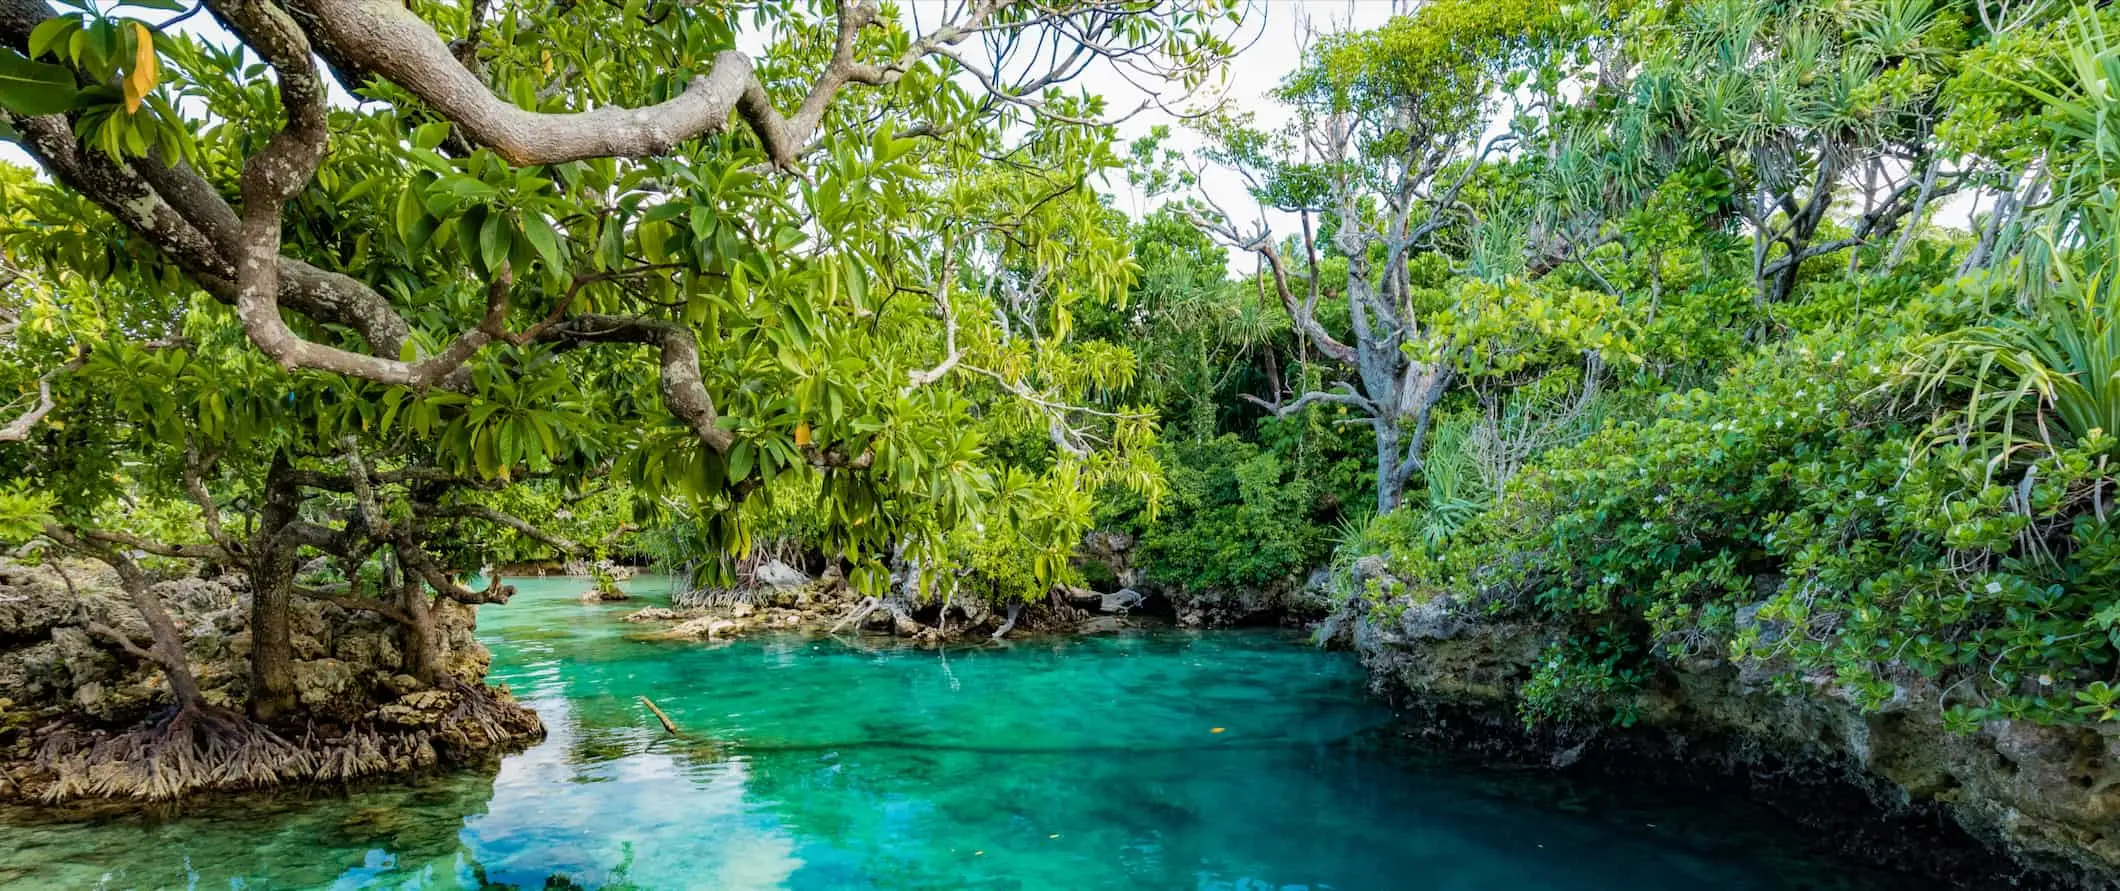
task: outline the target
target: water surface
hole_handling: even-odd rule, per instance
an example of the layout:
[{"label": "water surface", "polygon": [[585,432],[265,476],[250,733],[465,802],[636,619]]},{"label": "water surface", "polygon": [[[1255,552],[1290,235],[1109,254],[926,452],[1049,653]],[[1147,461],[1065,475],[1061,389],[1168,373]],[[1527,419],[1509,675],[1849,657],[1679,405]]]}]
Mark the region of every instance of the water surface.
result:
[{"label": "water surface", "polygon": [[[617,616],[644,603],[581,606],[582,579],[528,580],[510,605],[481,611],[481,632],[495,651],[494,677],[540,711],[551,737],[491,771],[336,795],[258,799],[92,823],[0,822],[0,885],[9,888],[142,888],[1165,889],[1419,889],[1423,891],[1767,891],[1914,887],[1808,858],[1788,828],[1737,805],[1651,801],[1580,788],[1541,774],[1491,773],[1413,756],[1388,743],[1387,712],[1364,697],[1360,670],[1348,656],[1318,652],[1279,632],[1159,632],[931,650],[891,647],[872,640],[778,637],[714,644],[644,640]],[[670,738],[636,698],[651,696],[688,735]],[[630,586],[654,603],[666,582],[642,578]]]}]

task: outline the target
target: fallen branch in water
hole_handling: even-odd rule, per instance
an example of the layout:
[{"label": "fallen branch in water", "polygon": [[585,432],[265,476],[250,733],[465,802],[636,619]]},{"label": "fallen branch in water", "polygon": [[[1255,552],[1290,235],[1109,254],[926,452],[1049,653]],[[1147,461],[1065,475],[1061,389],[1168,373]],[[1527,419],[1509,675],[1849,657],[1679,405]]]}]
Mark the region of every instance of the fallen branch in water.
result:
[{"label": "fallen branch in water", "polygon": [[677,736],[684,735],[674,723],[651,699],[644,695],[638,697],[639,701],[647,707],[670,735]]}]

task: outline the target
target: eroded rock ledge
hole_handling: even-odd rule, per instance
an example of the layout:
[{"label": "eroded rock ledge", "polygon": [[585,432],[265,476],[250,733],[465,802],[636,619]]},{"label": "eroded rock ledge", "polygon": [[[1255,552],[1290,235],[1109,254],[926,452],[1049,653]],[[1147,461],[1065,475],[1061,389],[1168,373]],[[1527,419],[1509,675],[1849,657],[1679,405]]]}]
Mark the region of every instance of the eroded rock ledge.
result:
[{"label": "eroded rock ledge", "polygon": [[[249,681],[249,592],[241,575],[166,580],[156,586],[184,634],[185,653],[198,678],[207,708],[177,710],[161,671],[129,656],[89,629],[99,625],[141,638],[147,630],[107,567],[86,563],[34,566],[0,562],[0,798],[49,802],[99,798],[166,799],[202,792],[405,774],[474,761],[539,740],[545,731],[533,712],[483,682],[491,656],[472,636],[474,607],[441,601],[439,628],[446,675],[441,684],[423,685],[405,673],[400,627],[371,613],[306,600],[295,603],[292,619],[299,718],[266,726],[248,722],[239,715]],[[150,767],[143,756],[180,738],[204,740],[225,758]]]},{"label": "eroded rock ledge", "polygon": [[1409,712],[1409,732],[1504,759],[1554,767],[1664,776],[1680,771],[1694,783],[1729,784],[1831,834],[1845,852],[1973,888],[2107,889],[2120,887],[2120,735],[2105,727],[2047,727],[2009,721],[1990,721],[1968,735],[1946,730],[1934,685],[1909,677],[1886,708],[1867,715],[1825,677],[1804,678],[1797,692],[1775,688],[1776,667],[1710,658],[1662,662],[1632,705],[1640,717],[1630,729],[1596,725],[1527,729],[1517,715],[1521,690],[1556,631],[1494,615],[1476,605],[1443,600],[1414,605],[1389,622],[1365,615],[1341,617],[1378,690]]}]

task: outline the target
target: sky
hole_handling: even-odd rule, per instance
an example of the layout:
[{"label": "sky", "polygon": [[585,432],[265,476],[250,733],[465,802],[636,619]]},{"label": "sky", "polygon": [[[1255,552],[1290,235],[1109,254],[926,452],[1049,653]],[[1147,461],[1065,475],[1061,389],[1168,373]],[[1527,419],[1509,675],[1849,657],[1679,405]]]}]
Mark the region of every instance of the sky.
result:
[{"label": "sky", "polygon": [[[1304,35],[1378,26],[1408,5],[1408,0],[1253,0],[1258,5],[1238,38],[1242,51],[1212,88],[1192,96],[1165,94],[1154,98],[1158,101],[1119,125],[1122,139],[1131,140],[1167,124],[1173,133],[1166,146],[1187,153],[1200,147],[1200,140],[1176,113],[1216,101],[1226,102],[1230,110],[1250,112],[1258,125],[1269,129],[1287,119],[1287,113],[1267,95],[1298,64]],[[1237,217],[1237,228],[1249,232],[1263,220],[1278,234],[1292,231],[1294,215],[1262,212],[1234,173],[1209,168],[1199,191]],[[1121,74],[1104,66],[1088,70],[1073,86],[1106,96],[1115,115],[1134,108],[1152,97]],[[1137,216],[1153,209],[1154,201],[1137,194],[1120,176],[1103,184],[1121,208]],[[936,22],[946,0],[911,0],[907,9],[924,24]],[[219,42],[229,39],[208,17],[198,16],[180,27]],[[29,165],[29,159],[14,145],[0,143],[0,160]],[[1938,221],[1948,223],[1970,216],[1965,207],[1945,207]],[[1248,270],[1251,260],[1232,253],[1232,265]]]},{"label": "sky", "polygon": [[[1304,27],[1322,31],[1372,27],[1383,23],[1406,0],[1252,0],[1258,5],[1241,33],[1242,50],[1237,62],[1228,68],[1222,81],[1198,96],[1162,95],[1155,104],[1119,125],[1123,140],[1147,135],[1155,127],[1168,124],[1174,132],[1168,146],[1185,152],[1199,147],[1199,140],[1172,111],[1181,111],[1221,97],[1234,108],[1253,111],[1262,125],[1273,125],[1286,117],[1266,96],[1284,74],[1297,67]],[[1105,65],[1089,69],[1074,85],[1108,97],[1110,109],[1129,111],[1152,97]],[[1239,214],[1254,208],[1237,178],[1226,172],[1209,177],[1203,188],[1222,205]],[[229,41],[229,35],[207,16],[196,16],[178,28],[217,43]],[[1118,178],[1105,186],[1118,197],[1121,207],[1137,215],[1153,208]],[[944,6],[944,0],[912,0],[906,7],[932,28]],[[31,160],[15,145],[0,142],[0,160],[33,167]],[[167,14],[129,10],[151,21]],[[755,52],[759,47],[746,39],[742,47]],[[341,100],[348,100],[343,90],[333,90]]]}]

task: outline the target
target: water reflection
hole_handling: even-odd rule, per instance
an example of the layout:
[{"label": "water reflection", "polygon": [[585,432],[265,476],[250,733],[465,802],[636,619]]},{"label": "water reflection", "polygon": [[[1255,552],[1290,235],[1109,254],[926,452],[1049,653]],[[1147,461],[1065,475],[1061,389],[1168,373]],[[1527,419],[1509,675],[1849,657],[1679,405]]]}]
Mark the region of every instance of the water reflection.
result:
[{"label": "water reflection", "polygon": [[[1586,797],[1544,775],[1492,775],[1383,750],[1385,713],[1363,698],[1356,666],[1264,634],[1162,634],[978,648],[943,654],[787,638],[712,647],[645,640],[615,615],[640,604],[588,608],[573,602],[579,582],[530,582],[510,606],[481,616],[496,651],[496,673],[543,715],[551,737],[492,771],[305,801],[275,798],[193,809],[181,818],[0,826],[0,886],[32,888],[976,888],[1412,888],[1427,891],[1885,890],[1895,883],[1810,861],[1778,823],[1743,823],[1728,808],[1600,795]],[[635,699],[651,695],[688,735],[670,738]]]}]

